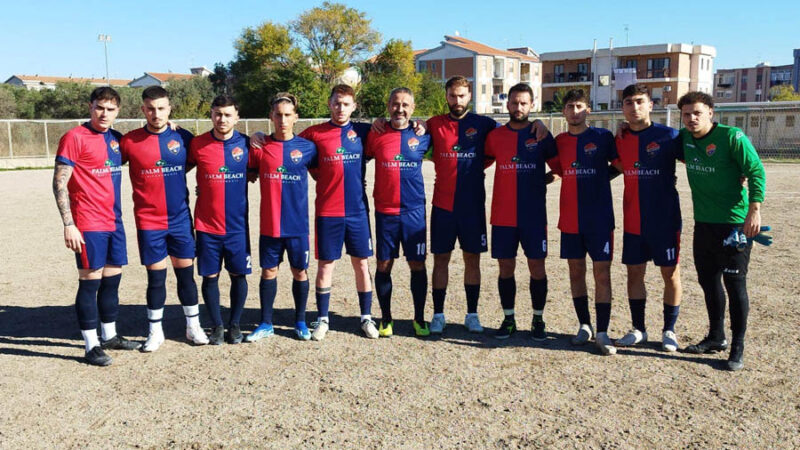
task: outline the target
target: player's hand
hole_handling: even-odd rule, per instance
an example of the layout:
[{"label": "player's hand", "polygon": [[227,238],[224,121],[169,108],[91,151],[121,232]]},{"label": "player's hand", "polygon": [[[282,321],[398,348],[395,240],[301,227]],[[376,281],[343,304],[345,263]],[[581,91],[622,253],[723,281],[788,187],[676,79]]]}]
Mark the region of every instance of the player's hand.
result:
[{"label": "player's hand", "polygon": [[252,147],[262,148],[266,141],[266,137],[265,133],[260,131],[253,133],[250,137],[250,142]]},{"label": "player's hand", "polygon": [[248,171],[247,174],[247,178],[248,182],[253,183],[259,178],[259,174],[256,172],[252,172]]},{"label": "player's hand", "polygon": [[373,122],[371,126],[371,131],[377,134],[381,134],[385,132],[387,120],[385,118],[381,117],[380,118],[376,118]]},{"label": "player's hand", "polygon": [[64,227],[64,236],[65,246],[71,250],[76,253],[81,253],[81,247],[85,242],[78,228],[74,225],[68,225]]},{"label": "player's hand", "polygon": [[171,130],[174,131],[180,128],[179,124],[170,120],[167,121],[168,125]]},{"label": "player's hand", "polygon": [[628,122],[622,121],[621,120],[618,124],[615,137],[618,137],[622,135],[630,129]]},{"label": "player's hand", "polygon": [[535,134],[535,138],[537,142],[547,137],[549,131],[542,121],[537,119],[532,122],[531,129]]},{"label": "player's hand", "polygon": [[417,136],[421,136],[425,134],[427,130],[426,129],[423,121],[422,121],[416,120],[418,121],[412,121],[411,126],[413,127],[414,131]]},{"label": "player's hand", "polygon": [[762,244],[760,245],[769,246],[773,244],[773,239],[772,235],[764,233],[772,230],[770,226],[761,226],[758,234],[748,240]]},{"label": "player's hand", "polygon": [[760,232],[761,224],[760,207],[755,207],[752,203],[745,220],[742,232],[749,238],[752,238]]},{"label": "player's hand", "polygon": [[552,172],[554,171],[548,171],[545,175],[544,181],[545,180],[545,185],[553,183],[557,178],[557,175]]}]

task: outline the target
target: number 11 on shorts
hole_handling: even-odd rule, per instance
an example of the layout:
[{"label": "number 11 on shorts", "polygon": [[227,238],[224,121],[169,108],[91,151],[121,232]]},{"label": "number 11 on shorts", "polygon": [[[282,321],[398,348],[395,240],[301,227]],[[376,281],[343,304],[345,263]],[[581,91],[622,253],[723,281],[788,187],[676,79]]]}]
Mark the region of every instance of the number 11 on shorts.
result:
[{"label": "number 11 on shorts", "polygon": [[674,248],[669,248],[667,249],[666,250],[666,256],[668,261],[670,261],[675,260],[676,256],[676,249]]}]

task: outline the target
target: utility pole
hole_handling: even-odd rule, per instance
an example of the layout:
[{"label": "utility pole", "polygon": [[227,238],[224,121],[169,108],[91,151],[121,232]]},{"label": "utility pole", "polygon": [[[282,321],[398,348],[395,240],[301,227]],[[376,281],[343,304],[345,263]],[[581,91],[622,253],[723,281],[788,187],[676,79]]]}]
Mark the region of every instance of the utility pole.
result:
[{"label": "utility pole", "polygon": [[105,61],[106,77],[107,85],[110,86],[109,70],[108,65],[108,54],[107,45],[111,40],[111,36],[104,34],[98,34],[98,42],[103,42],[104,48],[105,57]]}]

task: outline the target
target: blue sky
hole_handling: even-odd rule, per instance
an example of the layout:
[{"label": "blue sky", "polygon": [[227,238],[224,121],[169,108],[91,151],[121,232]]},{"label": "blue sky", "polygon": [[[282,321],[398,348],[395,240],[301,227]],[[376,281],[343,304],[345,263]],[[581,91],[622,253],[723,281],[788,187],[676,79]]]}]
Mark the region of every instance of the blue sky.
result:
[{"label": "blue sky", "polygon": [[[607,47],[609,38],[614,38],[614,47],[625,45],[627,23],[629,45],[663,43],[702,43],[717,47],[714,69],[751,66],[764,60],[776,65],[792,63],[792,49],[800,47],[800,1],[772,0],[756,11],[753,2],[725,1],[723,10],[716,1],[638,1],[565,2],[464,0],[457,2],[444,2],[408,0],[401,2],[349,0],[343,3],[365,12],[384,39],[395,38],[411,40],[415,49],[436,47],[445,35],[459,32],[463,36],[499,48],[528,46],[539,52],[572,50],[591,47],[595,37],[600,47]],[[187,73],[189,67],[229,62],[234,54],[233,43],[244,28],[268,21],[286,23],[306,9],[319,5],[321,1],[278,0],[196,1],[44,0],[35,2],[5,1],[0,8],[0,83],[15,73],[61,76],[105,77],[103,46],[97,39],[98,33],[110,34],[109,62],[111,78],[134,78],[146,71]]]}]

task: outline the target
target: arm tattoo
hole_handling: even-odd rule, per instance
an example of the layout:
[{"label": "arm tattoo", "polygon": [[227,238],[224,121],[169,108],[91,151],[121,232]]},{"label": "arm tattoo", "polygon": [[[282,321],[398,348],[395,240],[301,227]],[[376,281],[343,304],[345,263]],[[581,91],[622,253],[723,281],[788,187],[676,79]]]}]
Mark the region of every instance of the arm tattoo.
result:
[{"label": "arm tattoo", "polygon": [[70,206],[69,195],[67,185],[73,171],[72,167],[66,164],[56,163],[54,171],[53,182],[52,187],[55,198],[64,226],[74,225],[73,219]]}]

